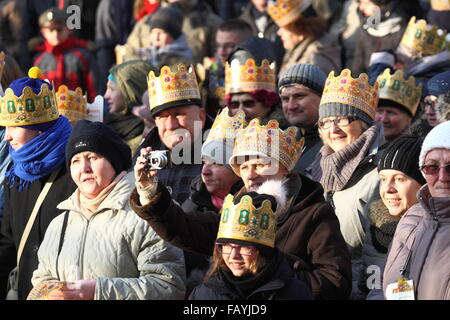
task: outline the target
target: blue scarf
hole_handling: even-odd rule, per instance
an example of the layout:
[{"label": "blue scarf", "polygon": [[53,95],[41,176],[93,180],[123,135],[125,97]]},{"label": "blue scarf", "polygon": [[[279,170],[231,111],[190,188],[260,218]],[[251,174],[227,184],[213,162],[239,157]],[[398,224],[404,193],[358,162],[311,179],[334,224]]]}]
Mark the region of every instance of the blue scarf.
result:
[{"label": "blue scarf", "polygon": [[53,126],[30,141],[17,150],[15,150],[10,146],[9,151],[12,159],[13,165],[5,174],[10,188],[14,186],[14,182],[18,179],[18,190],[22,191],[24,187],[28,189],[31,183],[50,174],[65,162],[65,148],[72,129],[71,125],[67,118],[60,116]]}]

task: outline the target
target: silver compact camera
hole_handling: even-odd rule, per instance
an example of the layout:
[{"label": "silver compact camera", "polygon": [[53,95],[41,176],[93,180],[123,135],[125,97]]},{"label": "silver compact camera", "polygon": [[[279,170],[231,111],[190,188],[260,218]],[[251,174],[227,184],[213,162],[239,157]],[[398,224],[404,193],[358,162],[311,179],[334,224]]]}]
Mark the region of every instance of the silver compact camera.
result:
[{"label": "silver compact camera", "polygon": [[147,154],[146,157],[147,162],[146,163],[146,169],[149,170],[160,170],[166,168],[171,168],[172,164],[170,151],[166,150],[162,151],[153,151]]}]

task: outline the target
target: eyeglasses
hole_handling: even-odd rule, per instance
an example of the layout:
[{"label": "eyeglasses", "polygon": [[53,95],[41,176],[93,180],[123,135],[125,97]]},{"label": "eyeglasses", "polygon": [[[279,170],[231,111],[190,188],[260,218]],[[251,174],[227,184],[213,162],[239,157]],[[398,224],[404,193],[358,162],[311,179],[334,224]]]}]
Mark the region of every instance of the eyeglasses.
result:
[{"label": "eyeglasses", "polygon": [[442,167],[449,176],[450,172],[450,163],[442,166],[434,165],[432,164],[428,165],[424,165],[420,168],[422,172],[426,175],[437,175]]},{"label": "eyeglasses", "polygon": [[231,254],[232,250],[235,249],[240,255],[245,256],[249,256],[253,255],[254,250],[254,246],[242,246],[238,245],[226,244],[216,243],[216,246],[221,254]]},{"label": "eyeglasses", "polygon": [[324,119],[319,121],[318,124],[320,128],[324,129],[328,129],[330,128],[332,123],[334,123],[335,126],[342,127],[348,126],[351,122],[355,121],[357,119],[354,117],[337,117],[334,119]]},{"label": "eyeglasses", "polygon": [[242,105],[246,108],[252,108],[255,106],[256,102],[255,100],[247,100],[245,101],[233,101],[228,104],[229,109],[235,109],[239,108],[240,105]]}]

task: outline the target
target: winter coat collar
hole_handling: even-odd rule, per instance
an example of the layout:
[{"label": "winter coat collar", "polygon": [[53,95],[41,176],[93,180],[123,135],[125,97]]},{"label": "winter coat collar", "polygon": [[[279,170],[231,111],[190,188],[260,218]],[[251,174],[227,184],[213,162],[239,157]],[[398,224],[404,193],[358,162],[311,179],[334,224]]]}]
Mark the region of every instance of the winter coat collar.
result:
[{"label": "winter coat collar", "polygon": [[442,219],[440,218],[446,219],[450,218],[450,197],[432,197],[429,191],[427,183],[420,188],[417,194],[420,203],[427,213],[434,219]]}]

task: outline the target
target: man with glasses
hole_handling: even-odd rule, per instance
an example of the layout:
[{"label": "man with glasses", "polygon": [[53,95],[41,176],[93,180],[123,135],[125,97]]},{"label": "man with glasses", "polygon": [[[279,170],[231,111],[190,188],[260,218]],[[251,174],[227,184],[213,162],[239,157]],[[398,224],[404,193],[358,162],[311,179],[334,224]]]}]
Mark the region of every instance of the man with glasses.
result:
[{"label": "man with glasses", "polygon": [[383,277],[383,296],[379,290],[371,292],[370,299],[398,299],[402,297],[397,293],[400,286],[412,288],[403,292],[408,299],[427,300],[450,300],[450,239],[450,121],[445,121],[432,129],[424,139],[419,158],[419,165],[427,183],[418,192],[419,203],[410,208],[401,219],[397,227],[388,256]]},{"label": "man with glasses", "polygon": [[244,21],[237,19],[231,19],[223,22],[218,28],[215,39],[216,43],[215,59],[209,67],[207,73],[205,73],[205,80],[204,84],[208,86],[208,94],[207,107],[218,104],[221,106],[225,106],[225,96],[224,92],[225,80],[225,69],[224,71],[225,64],[232,50],[242,41],[252,36],[252,31],[251,26]]},{"label": "man with glasses", "polygon": [[[304,142],[297,137],[297,128],[290,127],[282,131],[277,121],[272,120],[262,125],[258,119],[253,119],[246,128],[238,131],[233,152],[229,162],[235,174],[241,177],[245,186],[233,195],[236,197],[248,192],[255,192],[266,180],[273,180],[283,183],[287,189],[287,204],[277,218],[275,244],[277,248],[289,255],[297,276],[308,284],[315,299],[348,299],[351,288],[351,264],[348,250],[339,228],[339,222],[331,206],[323,199],[323,190],[320,184],[296,173],[293,169],[300,156]],[[149,177],[155,173],[144,174],[145,158],[139,157],[134,170],[138,187],[131,195],[130,202],[134,210],[141,218],[145,219],[162,238],[185,250],[212,255],[221,216],[214,212],[191,212],[187,215],[171,200],[170,195],[161,183],[156,183]]]}]

